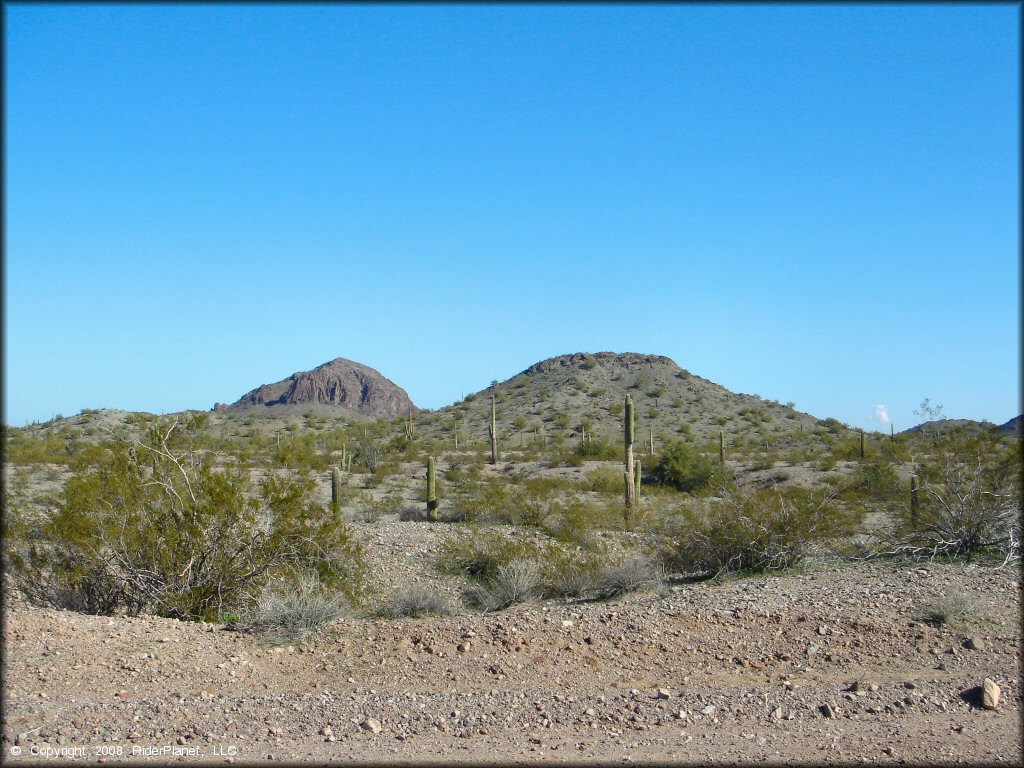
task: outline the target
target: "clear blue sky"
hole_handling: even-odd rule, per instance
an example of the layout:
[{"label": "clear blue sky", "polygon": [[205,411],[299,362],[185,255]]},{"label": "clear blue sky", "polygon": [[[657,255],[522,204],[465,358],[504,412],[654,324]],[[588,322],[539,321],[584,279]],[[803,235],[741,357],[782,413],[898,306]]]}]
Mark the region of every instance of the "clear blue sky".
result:
[{"label": "clear blue sky", "polygon": [[5,5],[5,422],[16,426],[93,406],[167,412],[233,401],[248,390],[342,355],[372,366],[399,384],[423,407],[437,408],[553,355],[578,351],[655,352],[734,391],[753,393],[861,427],[886,429],[872,414],[884,403],[898,431],[917,422],[912,413],[924,396],[944,405],[946,416],[1004,421],[1019,413],[1020,190],[1019,9],[1018,5],[655,5],[651,6]]}]

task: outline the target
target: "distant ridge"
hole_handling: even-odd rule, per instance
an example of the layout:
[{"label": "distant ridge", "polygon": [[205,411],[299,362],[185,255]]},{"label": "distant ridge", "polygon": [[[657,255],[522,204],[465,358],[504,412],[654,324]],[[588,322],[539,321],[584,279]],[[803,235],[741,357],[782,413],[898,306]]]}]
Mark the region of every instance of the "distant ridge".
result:
[{"label": "distant ridge", "polygon": [[391,418],[420,410],[412,403],[406,391],[374,369],[354,361],[339,357],[308,371],[300,371],[285,379],[271,384],[264,384],[248,392],[232,405],[215,404],[214,410],[220,412],[236,410],[268,409],[293,410],[295,406],[324,406],[341,409],[373,417]]},{"label": "distant ridge", "polygon": [[1011,419],[1005,423],[995,428],[994,431],[1000,434],[1011,435],[1021,437],[1024,429],[1024,415],[1020,415]]}]

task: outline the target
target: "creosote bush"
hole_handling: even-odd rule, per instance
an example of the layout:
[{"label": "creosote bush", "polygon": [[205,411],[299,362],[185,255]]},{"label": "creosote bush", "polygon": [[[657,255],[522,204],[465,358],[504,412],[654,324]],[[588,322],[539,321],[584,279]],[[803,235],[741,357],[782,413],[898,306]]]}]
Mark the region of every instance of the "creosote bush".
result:
[{"label": "creosote bush", "polygon": [[715,467],[708,458],[696,452],[684,442],[676,441],[659,450],[659,460],[652,473],[656,482],[674,487],[678,490],[692,493],[700,490],[709,485],[715,473]]},{"label": "creosote bush", "polygon": [[35,602],[107,615],[121,609],[133,614],[152,612],[166,617],[214,619],[226,611],[251,605],[268,582],[314,575],[323,589],[352,597],[361,589],[362,563],[360,549],[340,517],[314,500],[314,479],[311,475],[265,476],[253,493],[248,474],[240,469],[214,467],[212,454],[196,446],[196,437],[204,421],[193,418],[154,420],[144,423],[143,437],[132,444],[113,444],[100,464],[75,472],[67,481],[52,517],[21,530],[7,542],[7,562],[18,586]]},{"label": "creosote bush", "polygon": [[566,597],[593,599],[611,597],[639,589],[652,587],[661,581],[661,571],[641,554],[629,553],[611,559],[605,544],[595,542],[589,547],[568,547],[555,540],[517,540],[504,535],[500,529],[473,528],[450,538],[443,543],[438,566],[443,572],[467,574],[472,582],[464,597],[469,605],[485,612],[499,610],[512,604],[541,598]]},{"label": "creosote bush", "polygon": [[779,570],[794,566],[804,558],[814,544],[823,544],[851,535],[856,529],[862,513],[836,504],[832,490],[810,492],[800,488],[769,488],[750,491],[731,490],[701,506],[680,509],[680,526],[667,540],[663,555],[667,567],[678,572],[716,575],[724,572]]}]

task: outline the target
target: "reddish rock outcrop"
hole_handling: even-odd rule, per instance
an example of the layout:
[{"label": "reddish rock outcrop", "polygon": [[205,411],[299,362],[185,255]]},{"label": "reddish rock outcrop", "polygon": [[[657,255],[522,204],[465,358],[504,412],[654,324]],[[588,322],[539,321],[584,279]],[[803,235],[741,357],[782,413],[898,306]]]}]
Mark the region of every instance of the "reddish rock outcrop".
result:
[{"label": "reddish rock outcrop", "polygon": [[310,371],[298,372],[287,379],[271,384],[265,384],[249,392],[230,406],[216,405],[215,410],[227,410],[266,406],[314,404],[336,406],[378,417],[390,418],[419,410],[404,390],[372,368],[344,358],[337,358]]}]

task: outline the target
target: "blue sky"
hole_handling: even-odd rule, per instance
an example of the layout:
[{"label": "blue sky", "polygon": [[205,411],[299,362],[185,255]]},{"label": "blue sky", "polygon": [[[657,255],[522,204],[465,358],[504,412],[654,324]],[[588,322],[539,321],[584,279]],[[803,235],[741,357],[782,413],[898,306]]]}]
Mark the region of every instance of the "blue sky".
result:
[{"label": "blue sky", "polygon": [[1018,5],[654,5],[645,7],[528,5],[5,5],[5,423],[17,425],[98,406],[165,413],[233,401],[249,389],[342,356],[370,365],[405,388],[420,407],[438,408],[553,355],[583,350],[666,354],[683,367],[737,392],[755,393],[860,427],[889,429],[871,415],[884,403],[898,431],[917,422],[912,412],[925,396],[945,406],[946,416],[1003,422],[1019,413],[1019,9]]}]

